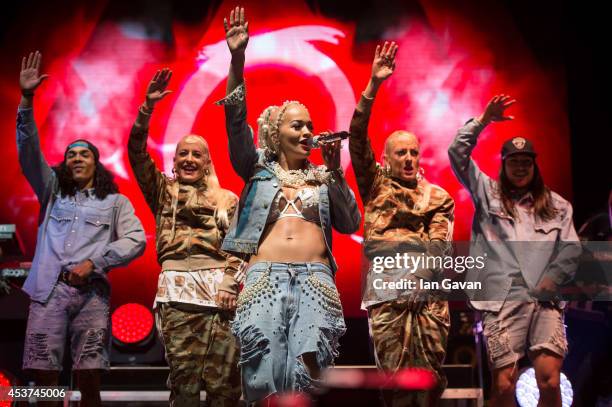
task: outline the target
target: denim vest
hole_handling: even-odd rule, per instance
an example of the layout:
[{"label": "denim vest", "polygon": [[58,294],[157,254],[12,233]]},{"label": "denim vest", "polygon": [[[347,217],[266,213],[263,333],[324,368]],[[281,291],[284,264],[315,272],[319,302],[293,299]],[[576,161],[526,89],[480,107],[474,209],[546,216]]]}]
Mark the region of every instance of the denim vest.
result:
[{"label": "denim vest", "polygon": [[[222,250],[242,254],[256,254],[266,223],[272,202],[280,188],[281,184],[268,164],[263,150],[255,148],[252,131],[246,122],[245,86],[241,85],[221,102],[225,105],[226,125],[229,141],[230,159],[233,167],[246,183],[241,195],[239,206],[222,246]],[[361,222],[361,217],[353,191],[348,186],[344,177],[334,171],[329,184],[322,184],[319,189],[319,212],[322,232],[325,240],[327,254],[333,273],[338,269],[332,254],[332,226],[340,233],[350,234],[357,231]]]}]

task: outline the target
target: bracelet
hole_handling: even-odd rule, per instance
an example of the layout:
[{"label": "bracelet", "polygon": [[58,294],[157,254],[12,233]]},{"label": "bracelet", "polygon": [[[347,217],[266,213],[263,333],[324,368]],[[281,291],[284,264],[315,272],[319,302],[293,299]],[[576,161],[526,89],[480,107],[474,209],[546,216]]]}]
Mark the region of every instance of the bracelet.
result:
[{"label": "bracelet", "polygon": [[151,115],[153,111],[153,108],[151,108],[147,107],[145,103],[142,103],[139,108],[139,112],[146,115]]},{"label": "bracelet", "polygon": [[34,91],[32,90],[21,90],[21,94],[24,96],[28,97],[30,96],[34,96]]},{"label": "bracelet", "polygon": [[372,97],[369,97],[365,95],[365,91],[361,93],[361,96],[365,99],[369,101],[372,101],[376,98]]}]

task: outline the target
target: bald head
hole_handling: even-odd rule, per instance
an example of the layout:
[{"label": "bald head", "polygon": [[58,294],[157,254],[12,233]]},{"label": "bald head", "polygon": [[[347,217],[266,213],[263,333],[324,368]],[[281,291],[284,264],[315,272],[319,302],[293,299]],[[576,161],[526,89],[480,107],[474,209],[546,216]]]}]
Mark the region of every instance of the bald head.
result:
[{"label": "bald head", "polygon": [[176,151],[177,152],[178,152],[180,148],[184,146],[186,144],[199,145],[199,146],[202,150],[203,151],[208,152],[208,147],[207,143],[204,138],[198,135],[187,135],[183,137],[182,137],[177,144]]},{"label": "bald head", "polygon": [[414,134],[404,130],[399,130],[390,134],[387,138],[385,142],[385,154],[388,156],[393,149],[396,143],[400,143],[409,145],[412,147],[416,146],[417,149],[420,149],[419,139]]},{"label": "bald head", "polygon": [[417,137],[412,133],[401,130],[392,133],[387,139],[385,143],[384,162],[385,166],[388,167],[393,177],[412,182],[417,180],[417,175],[419,170],[420,150],[420,145]]}]

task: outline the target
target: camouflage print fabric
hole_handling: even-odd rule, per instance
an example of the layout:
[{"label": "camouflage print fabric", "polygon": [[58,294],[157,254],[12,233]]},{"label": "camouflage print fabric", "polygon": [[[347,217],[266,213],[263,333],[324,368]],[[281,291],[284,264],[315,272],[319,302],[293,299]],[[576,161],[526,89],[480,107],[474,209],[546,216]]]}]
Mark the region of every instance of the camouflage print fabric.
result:
[{"label": "camouflage print fabric", "polygon": [[[136,123],[131,130],[128,145],[128,157],[138,184],[156,220],[156,245],[158,261],[163,270],[186,271],[216,268],[224,268],[224,280],[219,285],[219,289],[238,295],[238,282],[233,278],[240,269],[242,263],[240,259],[221,250],[221,246],[227,230],[218,221],[219,206],[228,206],[228,218],[231,219],[238,203],[238,198],[230,190],[223,190],[223,200],[227,200],[227,205],[210,202],[207,196],[208,187],[203,179],[193,184],[182,184],[175,179],[166,176],[160,171],[147,151],[148,128],[139,127]],[[138,121],[149,121],[141,117]]]},{"label": "camouflage print fabric", "polygon": [[[443,188],[429,182],[423,178],[415,184],[390,176],[376,161],[367,131],[372,102],[362,96],[351,120],[349,146],[352,165],[365,212],[364,223],[364,239],[367,249],[376,247],[376,242],[380,242],[388,250],[393,242],[410,242],[419,244],[435,240],[448,241],[452,240],[454,216],[454,200]],[[376,253],[366,253],[369,257]]]},{"label": "camouflage print fabric", "polygon": [[384,393],[385,405],[393,407],[436,406],[447,384],[447,380],[441,367],[445,357],[450,321],[448,303],[444,301],[429,300],[418,313],[409,310],[405,301],[390,301],[372,307],[368,310],[371,335],[373,339],[377,366],[385,371],[394,372],[406,367],[420,367],[429,369],[434,373],[438,381],[437,386],[429,391],[393,391]]},{"label": "camouflage print fabric", "polygon": [[187,407],[200,405],[200,390],[206,391],[206,405],[213,407],[226,407],[238,405],[241,394],[240,372],[238,367],[239,349],[236,341],[230,330],[231,318],[226,312],[202,307],[190,309],[184,307],[179,308],[170,304],[160,304],[156,309],[156,322],[162,336],[170,372],[167,383],[170,390],[170,406]]}]

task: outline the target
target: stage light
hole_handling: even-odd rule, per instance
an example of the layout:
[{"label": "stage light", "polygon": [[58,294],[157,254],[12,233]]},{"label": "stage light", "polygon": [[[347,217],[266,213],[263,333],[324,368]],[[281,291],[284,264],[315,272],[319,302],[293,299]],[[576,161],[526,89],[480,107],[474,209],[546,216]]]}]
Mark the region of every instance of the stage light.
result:
[{"label": "stage light", "polygon": [[163,364],[164,358],[163,348],[154,331],[154,318],[152,312],[149,308],[137,303],[127,303],[117,308],[113,313],[111,318],[112,322],[112,344],[110,357],[111,365],[151,366]]},{"label": "stage light", "polygon": [[398,388],[408,390],[420,390],[424,389],[428,390],[433,388],[436,384],[437,380],[433,373],[429,370],[420,368],[403,368],[395,374],[395,383]]},{"label": "stage light", "polygon": [[436,384],[436,377],[431,371],[423,368],[405,368],[395,372],[387,372],[379,370],[375,368],[337,368],[326,369],[323,374],[323,382],[327,387],[360,389],[367,388],[397,389],[412,390],[428,390],[433,388]]},{"label": "stage light", "polygon": [[[0,388],[9,389],[13,384],[8,374],[1,370],[0,371]],[[0,407],[10,407],[12,403],[12,397],[7,394],[2,394],[0,397]]]},{"label": "stage light", "polygon": [[[534,368],[529,368],[520,375],[516,387],[516,397],[520,406],[523,407],[535,407],[538,405],[539,397],[539,391],[536,380]],[[560,382],[562,402],[562,407],[569,407],[572,405],[573,397],[573,391],[571,383],[567,378],[564,373],[561,373],[561,378]]]},{"label": "stage light", "polygon": [[132,303],[128,303],[117,308],[112,315],[112,334],[113,338],[122,344],[133,345],[146,341],[151,335],[153,328],[153,316],[150,310],[146,307],[140,304]]}]

